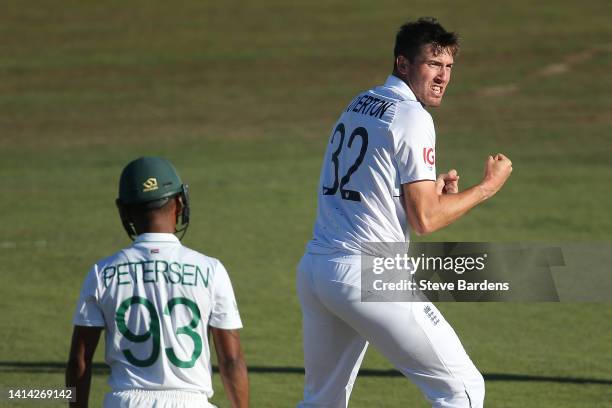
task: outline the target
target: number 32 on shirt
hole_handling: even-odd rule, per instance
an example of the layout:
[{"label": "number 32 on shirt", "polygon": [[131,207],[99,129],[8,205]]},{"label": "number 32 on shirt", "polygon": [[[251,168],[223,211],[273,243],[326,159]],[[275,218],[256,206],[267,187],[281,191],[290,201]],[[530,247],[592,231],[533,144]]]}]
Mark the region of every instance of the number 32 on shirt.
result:
[{"label": "number 32 on shirt", "polygon": [[359,191],[346,189],[345,187],[349,182],[351,177],[357,170],[362,163],[368,146],[368,131],[363,127],[357,127],[350,135],[346,147],[351,150],[356,139],[359,138],[361,142],[361,146],[359,154],[344,176],[339,179],[339,158],[344,147],[344,141],[346,133],[346,129],[344,123],[339,123],[335,129],[331,139],[330,143],[333,144],[338,134],[340,139],[337,148],[332,154],[331,158],[334,171],[334,181],[332,186],[322,186],[323,191],[323,195],[335,195],[339,189],[341,198],[345,200],[356,201],[361,201],[361,195]]}]

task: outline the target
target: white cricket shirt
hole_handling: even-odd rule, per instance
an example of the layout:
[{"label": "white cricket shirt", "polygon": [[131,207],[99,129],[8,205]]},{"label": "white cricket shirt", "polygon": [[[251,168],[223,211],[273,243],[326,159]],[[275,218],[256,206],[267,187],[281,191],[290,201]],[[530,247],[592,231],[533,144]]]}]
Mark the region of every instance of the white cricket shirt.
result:
[{"label": "white cricket shirt", "polygon": [[371,253],[364,243],[371,242],[409,242],[409,231],[406,213],[402,203],[403,199],[402,184],[423,180],[435,180],[435,132],[432,117],[423,107],[405,82],[392,75],[383,85],[357,95],[341,115],[333,129],[323,163],[320,179],[318,201],[318,210],[313,239],[308,243],[307,251],[313,253],[328,253],[340,251],[356,254]]},{"label": "white cricket shirt", "polygon": [[229,276],[220,262],[183,246],[173,234],[147,233],[138,236],[132,246],[96,263],[86,277],[73,319],[74,325],[104,327],[106,331],[105,361],[111,368],[109,384],[114,391],[134,389],[168,390],[184,390],[204,393],[209,399],[212,395],[210,352],[207,331],[208,326],[224,329],[239,329],[242,325]]}]

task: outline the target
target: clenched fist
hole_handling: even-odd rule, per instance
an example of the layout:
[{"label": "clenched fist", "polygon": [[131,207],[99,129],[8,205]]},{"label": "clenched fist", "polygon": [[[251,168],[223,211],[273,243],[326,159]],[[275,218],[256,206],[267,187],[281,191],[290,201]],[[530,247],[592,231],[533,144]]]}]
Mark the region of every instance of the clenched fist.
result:
[{"label": "clenched fist", "polygon": [[439,175],[436,181],[436,191],[438,195],[447,194],[455,194],[459,192],[458,182],[459,180],[459,176],[456,170],[452,169],[447,173]]},{"label": "clenched fist", "polygon": [[502,154],[499,153],[494,156],[489,156],[485,164],[484,172],[484,176],[480,186],[483,190],[487,198],[492,196],[499,191],[509,177],[513,169],[512,167],[512,163],[509,158]]}]

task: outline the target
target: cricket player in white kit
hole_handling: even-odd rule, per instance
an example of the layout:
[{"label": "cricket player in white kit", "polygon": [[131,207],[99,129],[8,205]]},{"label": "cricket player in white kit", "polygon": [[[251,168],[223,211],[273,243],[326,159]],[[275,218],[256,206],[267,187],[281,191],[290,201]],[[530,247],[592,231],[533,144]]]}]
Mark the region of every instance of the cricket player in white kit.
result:
[{"label": "cricket player in white kit", "polygon": [[228,273],[218,260],[184,247],[175,234],[179,218],[183,234],[189,222],[189,204],[187,190],[170,162],[156,157],[144,157],[129,163],[122,172],[117,202],[124,227],[134,241],[133,245],[97,262],[89,272],[82,287],[73,320],[75,325],[66,377],[67,386],[76,386],[77,401],[70,406],[87,407],[91,373],[91,363],[102,329],[106,331],[105,359],[111,370],[109,384],[113,390],[105,396],[104,407],[148,407],[171,408],[215,407],[207,401],[213,395],[208,337],[209,329],[215,342],[220,371],[228,397],[234,407],[248,407],[248,379],[238,334],[242,325]]},{"label": "cricket player in white kit", "polygon": [[347,406],[352,388],[367,347],[370,343],[419,387],[433,407],[472,408],[482,407],[484,399],[484,380],[462,347],[456,334],[434,305],[428,302],[361,302],[361,254],[370,251],[366,243],[409,242],[411,233],[426,234],[446,226],[497,192],[512,172],[511,161],[500,153],[486,159],[483,181],[477,185],[462,192],[458,191],[458,173],[454,170],[436,177],[435,160],[435,132],[432,118],[424,107],[438,107],[450,79],[452,64],[459,45],[456,34],[446,31],[435,19],[423,18],[402,26],[396,38],[394,71],[384,84],[357,95],[343,111],[333,129],[321,172],[317,216],[313,237],[298,267],[297,286],[303,313],[304,359],[306,372],[304,398],[299,407],[337,408]]}]

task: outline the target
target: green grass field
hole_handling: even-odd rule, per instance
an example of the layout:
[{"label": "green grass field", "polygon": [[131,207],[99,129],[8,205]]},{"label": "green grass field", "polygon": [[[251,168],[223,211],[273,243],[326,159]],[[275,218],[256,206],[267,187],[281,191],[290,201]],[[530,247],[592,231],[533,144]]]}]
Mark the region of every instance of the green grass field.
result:
[{"label": "green grass field", "polygon": [[[0,175],[2,182],[0,256],[1,285],[0,386],[61,386],[70,339],[72,314],[84,276],[92,263],[127,244],[114,205],[120,171],[129,160],[144,154],[163,155],[174,162],[191,188],[193,221],[184,244],[223,260],[232,278],[245,326],[241,334],[251,372],[252,407],[294,407],[302,395],[300,311],[294,287],[295,268],[313,228],[320,163],[334,120],[355,93],[382,82],[391,70],[394,33],[403,21],[423,15],[436,15],[447,28],[459,31],[464,42],[443,107],[432,112],[436,122],[438,171],[457,167],[463,187],[478,182],[486,155],[501,150],[515,163],[513,176],[499,195],[452,226],[425,239],[433,241],[610,241],[612,237],[612,195],[608,180],[612,179],[612,27],[609,23],[612,7],[608,1],[517,1],[503,5],[485,0],[446,3],[435,1],[288,2],[268,0],[246,4],[234,1],[136,2],[8,2],[0,14]],[[487,381],[487,407],[612,407],[612,304],[439,304]],[[415,386],[401,377],[386,375],[392,367],[371,348],[353,392],[351,407],[427,407]],[[99,406],[106,390],[107,371],[99,368],[94,375],[91,406]],[[215,405],[229,407],[219,380],[215,375]],[[95,361],[104,361],[102,344]]]}]

